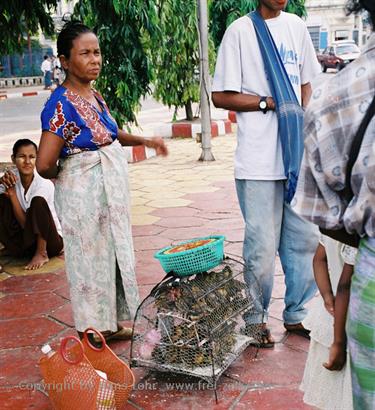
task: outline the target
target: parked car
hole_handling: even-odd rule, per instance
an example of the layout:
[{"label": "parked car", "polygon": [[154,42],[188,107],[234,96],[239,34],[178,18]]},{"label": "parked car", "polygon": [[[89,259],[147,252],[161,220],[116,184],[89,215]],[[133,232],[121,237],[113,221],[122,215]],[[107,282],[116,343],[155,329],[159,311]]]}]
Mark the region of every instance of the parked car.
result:
[{"label": "parked car", "polygon": [[317,57],[321,65],[323,72],[326,72],[327,68],[334,68],[341,71],[344,67],[348,64],[358,58],[360,54],[360,50],[357,45],[352,41],[346,40],[344,41],[339,41],[335,42],[330,46],[325,49],[322,54],[318,54]]}]

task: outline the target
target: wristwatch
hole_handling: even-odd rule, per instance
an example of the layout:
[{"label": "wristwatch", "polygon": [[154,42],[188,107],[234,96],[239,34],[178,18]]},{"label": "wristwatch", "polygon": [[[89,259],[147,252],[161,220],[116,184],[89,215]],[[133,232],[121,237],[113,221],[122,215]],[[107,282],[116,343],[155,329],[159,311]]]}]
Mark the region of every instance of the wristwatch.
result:
[{"label": "wristwatch", "polygon": [[263,112],[263,114],[266,114],[269,108],[267,102],[267,97],[265,96],[261,96],[258,104],[259,110]]}]

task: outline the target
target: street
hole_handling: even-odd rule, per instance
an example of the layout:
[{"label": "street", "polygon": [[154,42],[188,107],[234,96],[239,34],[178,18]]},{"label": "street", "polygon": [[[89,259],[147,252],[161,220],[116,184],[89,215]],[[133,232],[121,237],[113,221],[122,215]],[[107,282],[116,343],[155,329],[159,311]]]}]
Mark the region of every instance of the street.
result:
[{"label": "street", "polygon": [[[29,138],[38,144],[40,133],[40,114],[44,104],[48,96],[44,95],[36,95],[38,96],[27,97],[11,98],[4,100],[0,100],[0,161],[8,161],[11,153],[11,148],[15,140],[21,138]],[[148,136],[154,136],[153,130],[161,124],[171,122],[174,110],[162,105],[150,97],[142,101],[141,109],[137,116],[139,127],[131,127],[133,133]],[[321,73],[313,83],[319,84],[335,74],[335,70],[330,70],[326,73]],[[213,119],[222,119],[223,115],[222,110],[217,110],[213,107],[211,107]],[[183,119],[185,115],[184,109],[180,109],[178,113],[178,119]],[[196,103],[193,107],[194,114],[197,112],[198,106]]]}]

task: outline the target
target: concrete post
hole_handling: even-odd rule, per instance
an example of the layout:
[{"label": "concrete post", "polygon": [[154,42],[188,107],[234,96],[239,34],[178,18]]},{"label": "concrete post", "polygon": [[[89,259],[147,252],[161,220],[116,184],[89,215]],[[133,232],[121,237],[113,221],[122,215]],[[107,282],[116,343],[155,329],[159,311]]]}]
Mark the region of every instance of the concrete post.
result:
[{"label": "concrete post", "polygon": [[200,94],[201,119],[202,125],[202,152],[199,161],[215,161],[211,148],[211,125],[210,102],[209,64],[208,57],[208,28],[207,5],[207,0],[198,0],[199,37],[200,49],[200,75],[201,79]]}]

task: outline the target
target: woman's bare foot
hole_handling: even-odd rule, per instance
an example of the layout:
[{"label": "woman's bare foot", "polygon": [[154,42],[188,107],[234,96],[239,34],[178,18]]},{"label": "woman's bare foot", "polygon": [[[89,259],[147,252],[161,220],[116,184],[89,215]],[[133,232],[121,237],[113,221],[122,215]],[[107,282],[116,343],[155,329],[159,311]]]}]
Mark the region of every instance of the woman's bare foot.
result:
[{"label": "woman's bare foot", "polygon": [[38,269],[47,263],[49,260],[48,256],[45,254],[36,253],[31,260],[25,267],[26,270],[34,270]]}]

